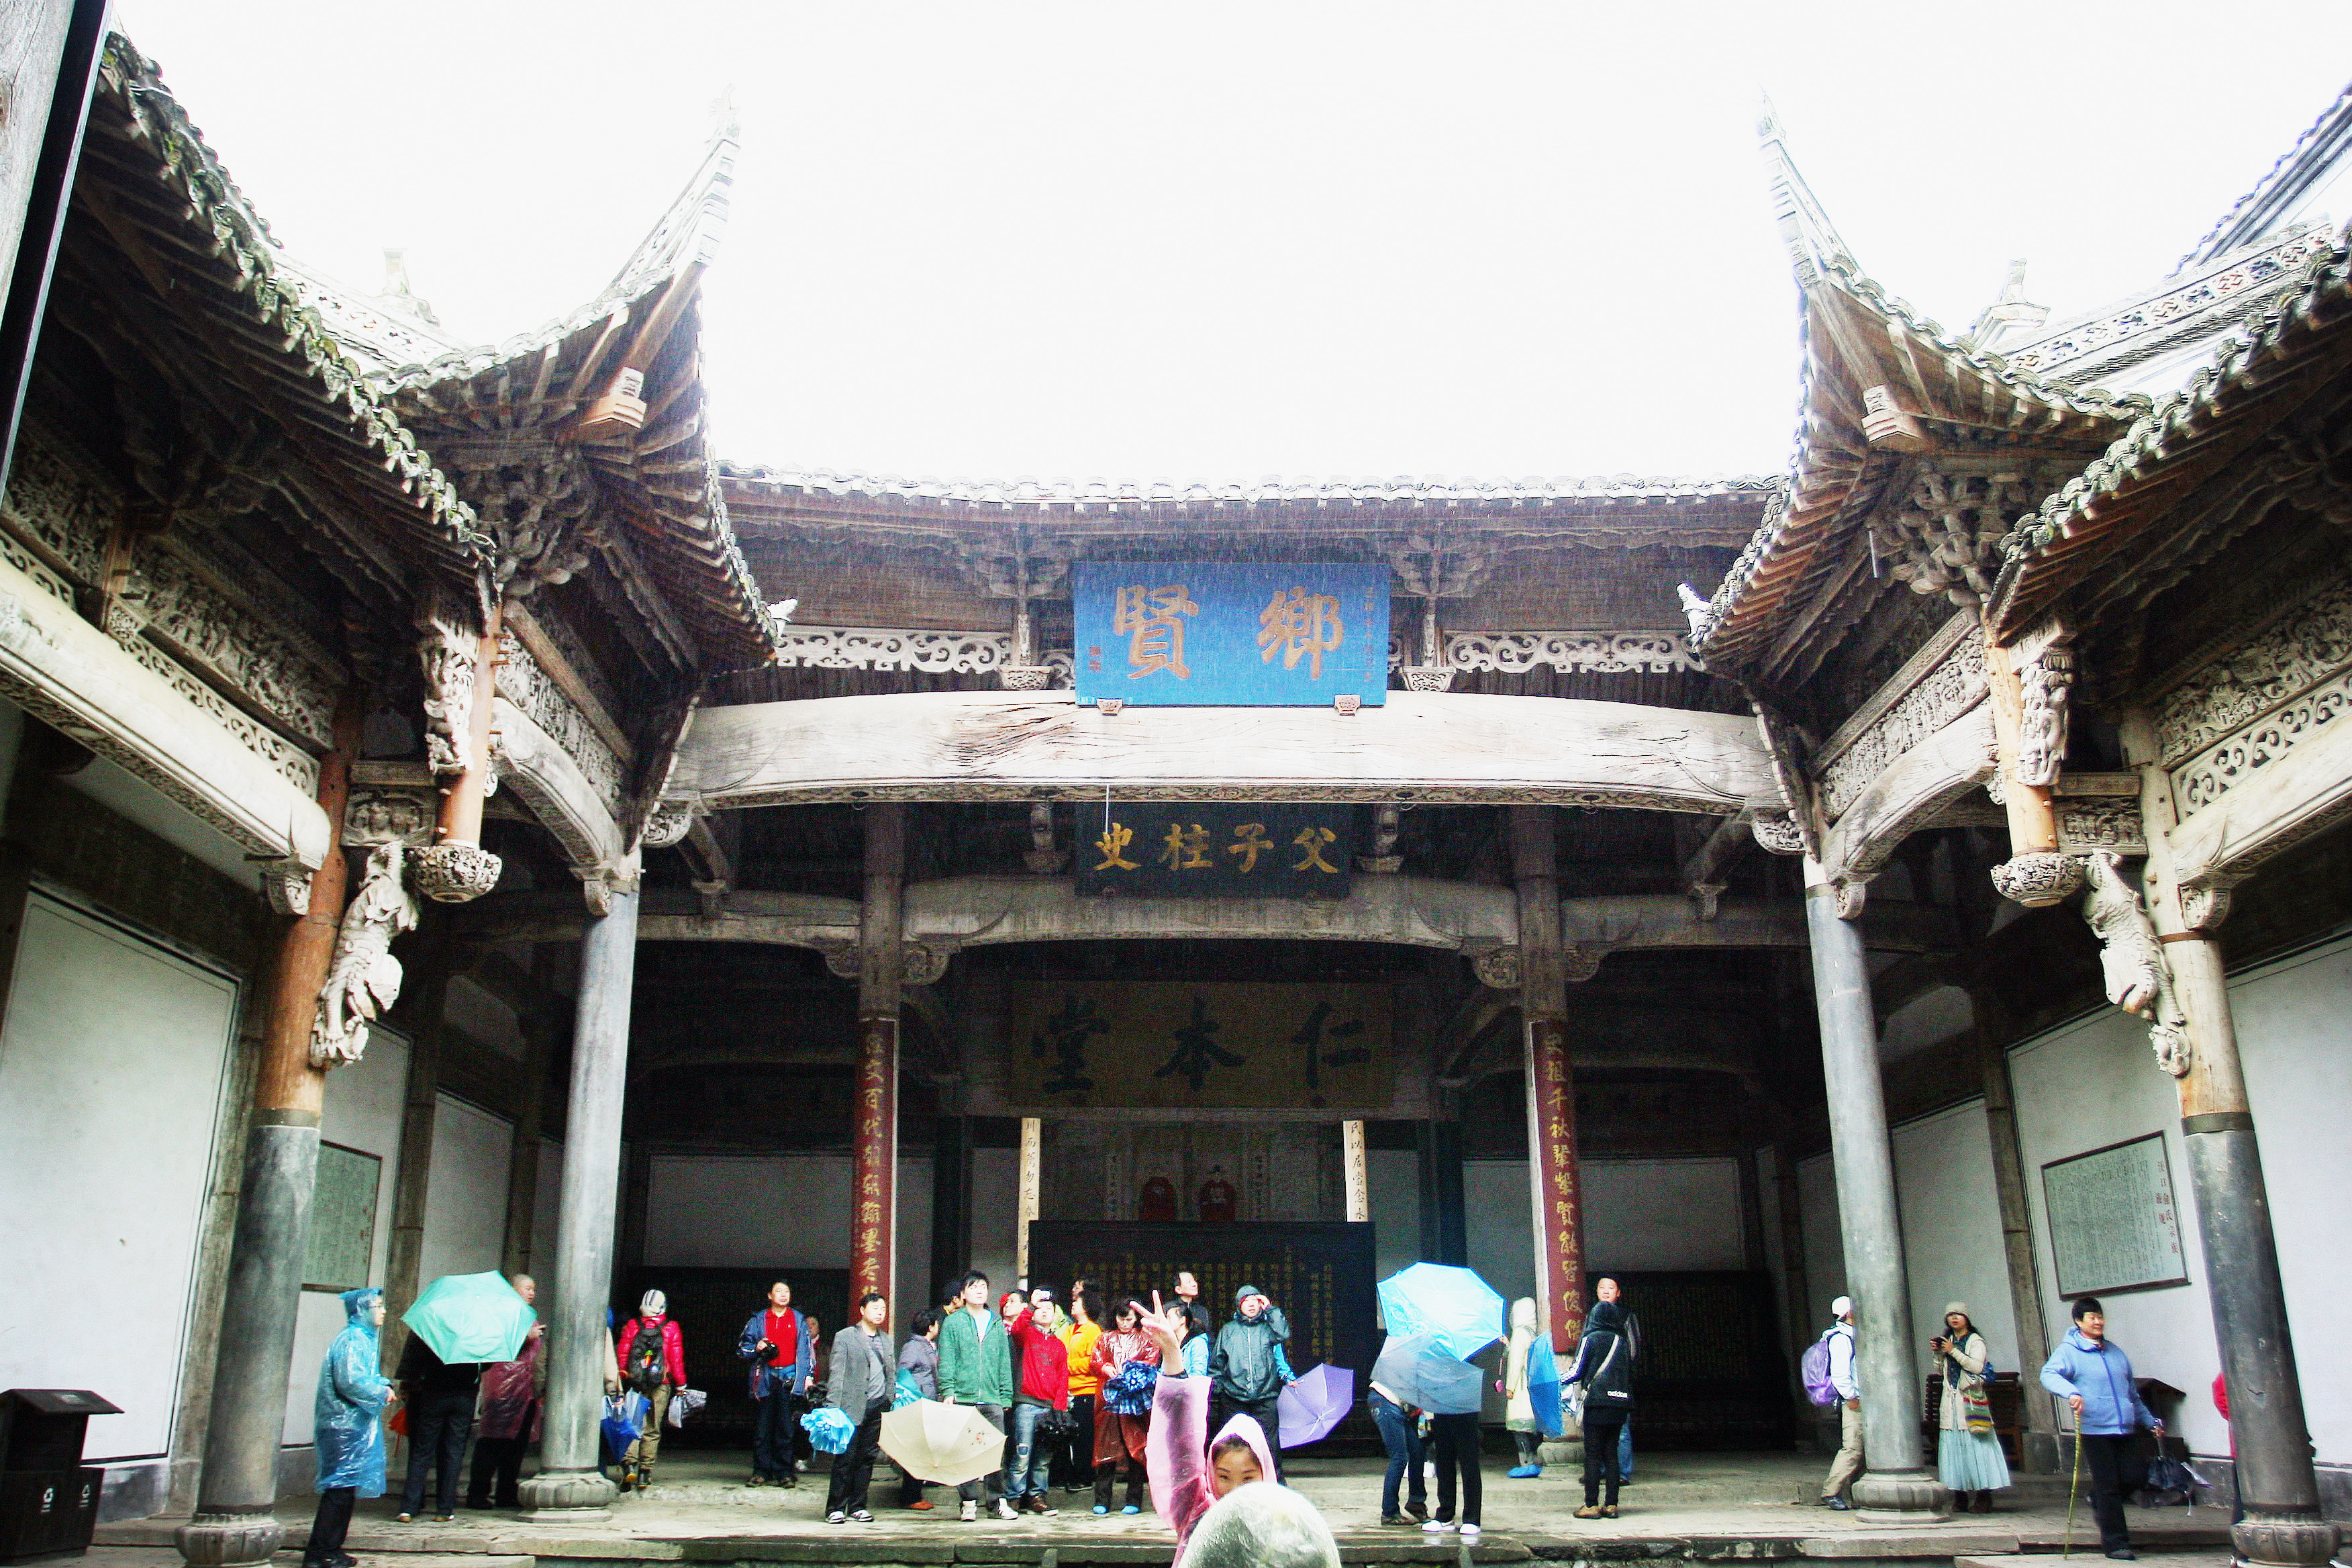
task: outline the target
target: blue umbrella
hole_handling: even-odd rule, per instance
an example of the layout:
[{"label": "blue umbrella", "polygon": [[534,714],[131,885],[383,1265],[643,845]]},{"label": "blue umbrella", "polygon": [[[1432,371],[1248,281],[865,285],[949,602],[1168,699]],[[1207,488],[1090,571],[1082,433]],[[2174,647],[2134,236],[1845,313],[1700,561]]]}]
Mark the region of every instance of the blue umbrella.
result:
[{"label": "blue umbrella", "polygon": [[494,1271],[461,1276],[445,1276],[434,1279],[403,1316],[403,1321],[446,1363],[506,1362],[516,1359],[537,1314],[503,1277]]},{"label": "blue umbrella", "polygon": [[1417,1263],[1381,1282],[1377,1291],[1387,1331],[1394,1336],[1432,1335],[1456,1359],[1465,1361],[1504,1335],[1505,1300],[1474,1272],[1463,1268]]}]

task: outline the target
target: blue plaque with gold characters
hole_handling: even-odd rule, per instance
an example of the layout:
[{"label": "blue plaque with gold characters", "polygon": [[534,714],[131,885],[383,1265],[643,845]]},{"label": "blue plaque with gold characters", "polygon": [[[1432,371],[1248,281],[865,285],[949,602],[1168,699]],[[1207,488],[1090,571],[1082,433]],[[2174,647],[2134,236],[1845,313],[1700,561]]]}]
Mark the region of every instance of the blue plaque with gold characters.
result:
[{"label": "blue plaque with gold characters", "polygon": [[1076,693],[1081,705],[1110,698],[1130,706],[1329,706],[1337,697],[1353,697],[1365,706],[1383,705],[1387,688],[1391,572],[1384,563],[1083,563],[1074,568]]}]

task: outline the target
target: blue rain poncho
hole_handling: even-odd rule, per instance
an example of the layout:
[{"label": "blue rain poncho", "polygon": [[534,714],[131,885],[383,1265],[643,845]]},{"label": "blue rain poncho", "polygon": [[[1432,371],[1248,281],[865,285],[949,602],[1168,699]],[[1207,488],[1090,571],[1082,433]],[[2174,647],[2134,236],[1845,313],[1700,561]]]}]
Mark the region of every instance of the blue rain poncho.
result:
[{"label": "blue rain poncho", "polygon": [[377,1288],[363,1288],[341,1294],[350,1321],[330,1346],[320,1368],[314,1407],[318,1490],[350,1486],[362,1497],[377,1497],[385,1491],[385,1447],[380,1418],[393,1384],[381,1374],[378,1329],[369,1319],[369,1310],[383,1293]]}]

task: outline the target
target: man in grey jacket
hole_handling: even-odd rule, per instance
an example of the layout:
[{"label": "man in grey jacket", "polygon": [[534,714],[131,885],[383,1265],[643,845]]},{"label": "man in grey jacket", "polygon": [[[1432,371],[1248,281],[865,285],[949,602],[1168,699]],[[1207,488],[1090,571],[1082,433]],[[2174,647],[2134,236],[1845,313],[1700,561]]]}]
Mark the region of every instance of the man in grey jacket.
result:
[{"label": "man in grey jacket", "polygon": [[841,1411],[856,1426],[848,1447],[835,1459],[828,1488],[827,1522],[872,1522],[867,1496],[883,1415],[889,1409],[895,1380],[893,1344],[884,1326],[887,1320],[887,1301],[881,1293],[869,1291],[858,1300],[858,1320],[835,1334],[829,1368],[827,1403]]},{"label": "man in grey jacket", "polygon": [[1212,1428],[1216,1431],[1235,1414],[1255,1416],[1275,1447],[1278,1481],[1280,1469],[1278,1398],[1290,1375],[1283,1347],[1290,1334],[1286,1315],[1253,1285],[1244,1284],[1235,1293],[1235,1315],[1219,1331],[1211,1357],[1210,1371],[1213,1394]]}]

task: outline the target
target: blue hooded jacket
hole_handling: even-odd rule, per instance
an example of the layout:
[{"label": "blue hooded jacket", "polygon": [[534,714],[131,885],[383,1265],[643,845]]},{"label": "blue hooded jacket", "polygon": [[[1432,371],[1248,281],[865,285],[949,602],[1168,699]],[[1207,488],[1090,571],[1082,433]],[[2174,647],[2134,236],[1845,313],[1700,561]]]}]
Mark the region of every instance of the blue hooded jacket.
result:
[{"label": "blue hooded jacket", "polygon": [[393,1385],[381,1374],[378,1329],[369,1319],[369,1310],[383,1293],[379,1288],[362,1288],[341,1294],[350,1321],[330,1346],[321,1364],[314,1406],[318,1490],[349,1486],[362,1497],[377,1497],[385,1491],[385,1448],[380,1417]]},{"label": "blue hooded jacket", "polygon": [[2088,1436],[2123,1436],[2141,1427],[2154,1428],[2158,1421],[2141,1398],[2127,1355],[2110,1340],[2092,1341],[2072,1328],[2042,1369],[2041,1382],[2046,1389],[2063,1398],[2079,1394],[2084,1401],[2078,1429]]}]

